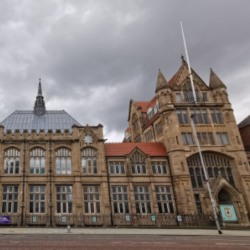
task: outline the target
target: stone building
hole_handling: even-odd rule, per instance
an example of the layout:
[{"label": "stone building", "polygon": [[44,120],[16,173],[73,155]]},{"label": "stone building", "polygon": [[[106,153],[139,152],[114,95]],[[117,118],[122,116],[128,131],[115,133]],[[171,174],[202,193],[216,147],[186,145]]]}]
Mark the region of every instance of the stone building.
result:
[{"label": "stone building", "polygon": [[[195,139],[197,135],[208,174],[214,198],[224,223],[242,225],[249,225],[250,168],[227,93],[226,86],[211,69],[209,86],[192,70],[197,100],[194,102],[186,61],[183,59],[180,68],[168,82],[159,70],[155,93],[150,101],[130,101],[128,118],[129,126],[125,133],[124,143],[105,143],[102,125],[92,126],[83,126],[63,110],[46,110],[40,81],[34,109],[29,111],[17,110],[0,123],[0,224],[19,225],[37,225],[54,226],[58,225],[91,226],[145,226],[206,225],[214,225],[208,193],[206,189],[197,146]],[[191,128],[191,115],[195,125],[196,132]]]},{"label": "stone building", "polygon": [[[143,142],[149,142],[162,143],[166,149],[172,181],[172,188],[175,198],[176,212],[183,214],[193,213],[198,214],[212,213],[211,201],[207,190],[199,152],[201,153],[208,176],[212,194],[223,221],[228,225],[234,223],[249,225],[250,199],[250,170],[248,161],[230,102],[228,98],[227,88],[211,68],[209,84],[205,83],[193,69],[192,73],[197,101],[194,100],[192,85],[189,78],[188,66],[183,57],[181,66],[168,82],[159,69],[156,85],[155,94],[150,101],[130,101],[129,114],[128,118],[129,126],[125,133],[124,141],[136,143]],[[202,150],[198,151],[197,139]]]}]

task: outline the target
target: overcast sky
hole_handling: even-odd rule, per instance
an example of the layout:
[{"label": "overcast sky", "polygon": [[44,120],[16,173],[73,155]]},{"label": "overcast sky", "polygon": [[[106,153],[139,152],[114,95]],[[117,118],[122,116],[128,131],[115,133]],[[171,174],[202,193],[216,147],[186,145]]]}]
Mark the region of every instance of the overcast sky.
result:
[{"label": "overcast sky", "polygon": [[249,96],[250,90],[250,0],[244,0],[132,0],[0,0],[0,120],[5,119],[8,115],[16,110],[32,110],[37,93],[38,81],[40,76],[47,109],[54,110],[65,110],[82,124],[96,125],[100,123],[104,125],[105,138],[109,141],[121,141],[127,124],[129,100],[150,100],[154,94],[158,69],[159,67],[167,79],[171,78],[181,64],[180,54],[185,54],[180,29],[180,20],[183,23],[191,66],[207,84],[211,67],[226,85],[235,114],[238,123],[249,115],[250,100]]}]

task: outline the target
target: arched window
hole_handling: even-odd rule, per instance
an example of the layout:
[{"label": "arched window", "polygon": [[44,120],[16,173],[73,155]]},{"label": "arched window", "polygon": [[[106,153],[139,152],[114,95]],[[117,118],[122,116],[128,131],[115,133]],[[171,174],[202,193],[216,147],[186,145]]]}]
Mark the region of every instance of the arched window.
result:
[{"label": "arched window", "polygon": [[56,174],[71,174],[71,151],[69,149],[65,148],[59,148],[56,152]]},{"label": "arched window", "polygon": [[30,173],[33,174],[45,174],[45,150],[40,148],[35,148],[30,151]]},{"label": "arched window", "polygon": [[[184,98],[186,102],[193,102],[194,100],[193,91],[192,86],[190,81],[188,81],[183,84],[183,90]],[[201,99],[200,91],[199,90],[195,84],[194,83],[194,87],[197,101],[200,101]]]},{"label": "arched window", "polygon": [[131,159],[131,163],[132,173],[135,174],[146,174],[146,170],[145,157],[141,154],[139,152],[135,152],[132,156]]},{"label": "arched window", "polygon": [[5,151],[4,169],[4,173],[7,174],[17,174],[19,173],[20,163],[20,151],[15,148],[10,148]]},{"label": "arched window", "polygon": [[[204,164],[207,169],[208,177],[211,178],[216,178],[220,175],[224,178],[232,185],[234,185],[234,182],[231,165],[232,159],[224,155],[216,153],[208,152],[203,152],[202,155],[203,156]],[[200,158],[199,154],[196,154],[190,157],[189,157],[187,161],[188,163],[190,176],[193,188],[200,188],[204,185],[202,184],[203,180],[203,169],[201,165]]]},{"label": "arched window", "polygon": [[81,152],[81,157],[82,173],[85,174],[97,174],[98,170],[97,169],[97,150],[91,147],[86,147],[88,148],[84,148]]}]

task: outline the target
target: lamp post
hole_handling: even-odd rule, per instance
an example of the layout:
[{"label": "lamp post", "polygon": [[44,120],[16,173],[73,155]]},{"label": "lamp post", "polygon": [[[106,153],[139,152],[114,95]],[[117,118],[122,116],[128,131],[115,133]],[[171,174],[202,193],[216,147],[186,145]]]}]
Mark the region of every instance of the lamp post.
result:
[{"label": "lamp post", "polygon": [[207,172],[204,162],[200,145],[197,135],[196,128],[193,119],[195,116],[195,114],[192,114],[190,118],[191,118],[191,125],[194,132],[196,144],[197,145],[199,154],[202,167],[204,175],[204,177],[206,184],[209,195],[210,200],[212,208],[215,221],[217,229],[219,234],[223,234],[222,233],[218,218],[216,211],[216,200],[214,199],[212,194]]}]

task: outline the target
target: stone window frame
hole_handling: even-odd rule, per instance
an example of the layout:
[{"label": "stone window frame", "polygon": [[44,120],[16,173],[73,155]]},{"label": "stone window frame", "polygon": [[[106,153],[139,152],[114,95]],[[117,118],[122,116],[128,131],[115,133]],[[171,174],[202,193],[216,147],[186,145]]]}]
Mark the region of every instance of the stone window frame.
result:
[{"label": "stone window frame", "polygon": [[129,201],[128,186],[126,185],[112,185],[111,188],[112,196],[111,194],[112,200],[112,208],[114,213],[117,214],[122,214],[129,213],[130,211],[129,205]]},{"label": "stone window frame", "polygon": [[19,174],[20,172],[20,150],[14,147],[9,147],[11,148],[7,148],[4,152],[4,174],[12,175]]},{"label": "stone window frame", "polygon": [[125,165],[125,161],[110,161],[109,160],[108,165],[109,174],[114,175],[122,175],[126,174]]},{"label": "stone window frame", "polygon": [[59,214],[69,214],[73,213],[73,189],[72,185],[56,185],[56,213]]},{"label": "stone window frame", "polygon": [[83,188],[83,194],[84,200],[83,198],[84,208],[84,213],[87,214],[100,214],[101,210],[101,203],[100,196],[101,198],[100,189],[100,185],[96,185],[92,184],[94,185],[84,185]]},{"label": "stone window frame", "polygon": [[85,147],[81,149],[81,170],[83,175],[94,175],[98,174],[98,166],[97,157],[98,151],[96,148],[92,147]]},{"label": "stone window frame", "polygon": [[59,147],[61,148],[57,148],[55,154],[56,155],[55,157],[56,175],[71,175],[72,173],[72,166],[71,151],[69,148],[65,147]]},{"label": "stone window frame", "polygon": [[10,213],[17,213],[18,211],[18,189],[19,189],[18,185],[3,185],[2,202],[2,212],[3,214]]},{"label": "stone window frame", "polygon": [[[45,149],[39,147],[35,147],[30,150],[30,174],[45,174],[46,170],[46,159],[45,157],[46,153]],[[33,172],[32,170],[33,168]]]},{"label": "stone window frame", "polygon": [[134,189],[135,207],[137,215],[138,214],[149,214],[152,212],[150,194],[149,185],[136,185],[135,184]]},{"label": "stone window frame", "polygon": [[163,213],[175,213],[174,197],[172,187],[169,185],[155,185],[156,198],[157,202],[158,210],[160,214]]},{"label": "stone window frame", "polygon": [[44,214],[45,213],[46,203],[46,186],[44,185],[29,185],[29,213],[33,213],[31,214],[37,213],[41,214],[40,213]]}]

